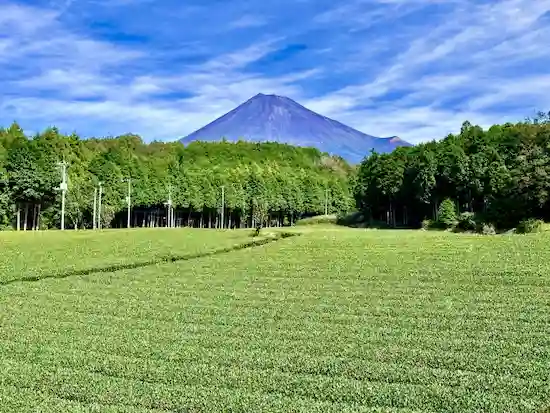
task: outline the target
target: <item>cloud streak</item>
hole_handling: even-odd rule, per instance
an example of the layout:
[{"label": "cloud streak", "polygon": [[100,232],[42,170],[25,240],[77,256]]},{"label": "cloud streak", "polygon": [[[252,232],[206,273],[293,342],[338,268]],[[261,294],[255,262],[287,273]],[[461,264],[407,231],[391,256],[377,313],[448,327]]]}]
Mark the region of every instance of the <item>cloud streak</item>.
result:
[{"label": "cloud streak", "polygon": [[[398,135],[412,142],[431,140],[459,130],[464,119],[486,126],[499,122],[520,120],[538,110],[550,110],[550,79],[544,69],[550,64],[550,53],[546,45],[550,32],[550,0],[526,0],[482,1],[353,0],[341,6],[324,0],[253,5],[237,0],[220,12],[216,2],[207,3],[190,1],[183,10],[176,1],[167,0],[164,8],[144,0],[140,2],[81,0],[50,7],[24,5],[13,0],[0,4],[0,75],[4,81],[0,104],[0,123],[5,125],[16,119],[27,129],[38,130],[53,124],[89,136],[135,132],[147,139],[175,139],[190,133],[259,92],[289,96],[308,107],[374,136]],[[297,11],[294,17],[287,14],[290,7]]]},{"label": "cloud streak", "polygon": [[240,29],[265,26],[268,22],[266,18],[256,16],[248,15],[244,15],[230,23],[230,28],[236,28]]},{"label": "cloud streak", "polygon": [[[386,134],[390,131],[414,142],[440,137],[458,130],[462,121],[467,119],[485,126],[498,122],[521,119],[537,109],[550,107],[550,84],[547,76],[538,75],[535,68],[527,66],[532,59],[541,58],[542,62],[550,63],[550,53],[543,46],[543,38],[550,33],[547,17],[550,6],[549,1],[533,2],[516,0],[481,5],[466,1],[459,3],[449,16],[438,24],[418,27],[411,36],[405,50],[395,54],[391,64],[379,70],[378,74],[362,83],[356,83],[324,96],[311,99],[310,106],[340,118],[361,129],[365,129],[374,134]],[[386,100],[385,95],[404,88],[408,90],[398,98]],[[507,105],[506,109],[498,108]]]}]

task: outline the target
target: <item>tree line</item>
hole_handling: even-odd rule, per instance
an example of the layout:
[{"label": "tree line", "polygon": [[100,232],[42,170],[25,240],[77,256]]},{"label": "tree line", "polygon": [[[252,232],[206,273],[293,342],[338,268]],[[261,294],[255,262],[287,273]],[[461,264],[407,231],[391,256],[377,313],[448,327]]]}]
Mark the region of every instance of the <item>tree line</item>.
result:
[{"label": "tree line", "polygon": [[[171,219],[176,226],[211,227],[248,227],[258,225],[288,225],[303,217],[347,212],[356,207],[371,224],[417,227],[426,219],[436,220],[443,200],[452,200],[458,212],[474,214],[477,220],[490,223],[500,228],[510,228],[527,218],[550,219],[550,112],[515,124],[495,125],[486,130],[465,121],[459,133],[411,147],[401,147],[388,154],[369,153],[357,168],[349,165],[340,157],[330,156],[312,148],[302,148],[278,143],[220,142],[195,142],[185,146],[176,142],[143,142],[139,136],[131,134],[114,137],[82,139],[77,134],[63,135],[54,127],[30,137],[15,123],[0,131],[0,228],[41,229],[60,228],[60,191],[61,173],[57,163],[64,160],[68,165],[68,184],[65,219],[67,227],[89,228],[93,226],[94,194],[102,183],[101,227],[126,227],[128,179],[131,179],[131,226],[166,226]],[[167,202],[170,198],[174,207],[173,217],[168,215]]]},{"label": "tree line", "polygon": [[[93,224],[94,192],[102,185],[101,226],[105,228],[126,226],[128,179],[131,178],[131,226],[166,226],[172,218],[176,226],[211,227],[248,227],[258,225],[287,225],[304,216],[347,211],[353,208],[353,195],[348,182],[353,170],[342,158],[330,156],[312,148],[300,148],[278,143],[220,142],[195,142],[185,146],[177,142],[160,142],[144,143],[139,136],[131,134],[114,137],[82,139],[77,134],[63,135],[54,127],[30,137],[26,136],[20,126],[14,122],[9,128],[0,129],[0,228],[39,229],[60,228],[61,171],[58,165],[60,161],[67,162],[66,227],[91,228]],[[166,202],[172,200],[174,215],[169,217]]]},{"label": "tree line", "polygon": [[401,147],[388,154],[370,153],[359,166],[353,192],[358,207],[370,223],[380,223],[392,226],[420,226],[424,219],[437,220],[439,207],[444,200],[450,199],[455,203],[457,211],[475,214],[477,220],[493,224],[499,228],[512,228],[521,221],[529,218],[550,219],[550,113],[539,113],[536,117],[514,124],[495,125],[486,130],[464,121],[459,134],[451,134],[439,141],[433,141],[410,147]]}]

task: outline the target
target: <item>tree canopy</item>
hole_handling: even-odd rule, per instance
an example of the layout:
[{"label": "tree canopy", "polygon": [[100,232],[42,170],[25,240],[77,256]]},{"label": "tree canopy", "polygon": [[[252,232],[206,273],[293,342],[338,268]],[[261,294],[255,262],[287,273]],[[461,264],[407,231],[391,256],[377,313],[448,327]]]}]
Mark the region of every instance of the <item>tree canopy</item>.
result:
[{"label": "tree canopy", "polygon": [[66,227],[91,227],[94,204],[94,191],[102,182],[102,227],[126,226],[126,213],[127,179],[131,178],[132,226],[161,226],[166,224],[166,202],[171,195],[176,214],[176,225],[220,227],[223,186],[224,194],[224,227],[249,226],[257,223],[279,225],[292,222],[300,217],[325,213],[326,201],[330,214],[349,210],[354,206],[348,178],[353,170],[343,159],[330,156],[312,148],[300,148],[277,143],[221,142],[195,142],[186,146],[176,142],[160,142],[144,143],[139,136],[130,134],[111,138],[80,139],[76,134],[65,136],[54,127],[28,138],[16,122],[6,129],[0,129],[0,227],[45,228],[60,227],[60,191],[61,173],[57,163],[64,160],[68,165],[68,190],[66,194]]},{"label": "tree canopy", "polygon": [[514,227],[521,220],[529,218],[550,219],[550,112],[515,124],[494,125],[487,130],[464,121],[460,133],[450,135],[439,141],[433,141],[406,148],[399,148],[389,154],[373,153],[366,157],[359,167],[354,190],[354,195],[358,206],[370,220],[383,221],[394,226],[419,226],[423,219],[437,219],[439,204],[447,198],[454,200],[458,211],[476,213],[485,221],[502,228]]},{"label": "tree canopy", "polygon": [[509,228],[528,218],[550,219],[550,113],[540,113],[535,118],[514,124],[495,125],[486,130],[464,121],[459,133],[411,147],[400,147],[388,154],[369,153],[358,167],[349,166],[343,159],[325,154],[313,148],[303,148],[277,143],[225,142],[194,142],[186,146],[176,142],[144,142],[138,135],[128,134],[117,137],[82,139],[77,134],[63,135],[54,127],[28,138],[16,123],[0,131],[0,228],[57,228],[60,222],[60,173],[58,162],[64,160],[68,165],[68,190],[66,194],[66,223],[76,228],[92,227],[95,193],[102,182],[101,221],[103,227],[126,226],[128,178],[131,179],[131,226],[165,226],[168,220],[166,203],[170,197],[174,205],[176,226],[237,227],[261,225],[285,225],[305,216],[346,212],[356,207],[371,221],[382,221],[392,226],[420,226],[423,219],[437,219],[441,202],[452,199],[458,213],[468,212],[500,228]]}]

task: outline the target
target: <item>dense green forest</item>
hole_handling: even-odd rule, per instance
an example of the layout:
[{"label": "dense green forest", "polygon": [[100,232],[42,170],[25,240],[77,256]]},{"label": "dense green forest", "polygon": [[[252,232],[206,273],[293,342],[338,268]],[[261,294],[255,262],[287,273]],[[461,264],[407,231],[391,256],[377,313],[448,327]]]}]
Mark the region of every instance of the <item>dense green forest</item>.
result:
[{"label": "dense green forest", "polygon": [[[324,154],[313,148],[301,148],[277,143],[221,142],[195,142],[186,146],[176,142],[160,142],[144,143],[139,136],[129,134],[117,137],[82,139],[74,134],[65,136],[54,127],[28,138],[16,123],[0,131],[0,228],[40,229],[59,228],[61,219],[60,161],[66,160],[68,181],[65,221],[67,228],[92,228],[94,203],[100,182],[102,186],[101,227],[121,227],[127,225],[128,178],[131,179],[131,226],[167,226],[173,217],[174,226],[221,227],[279,226],[291,224],[301,217],[329,213],[345,213],[357,207],[370,223],[385,223],[390,226],[418,227],[424,219],[437,219],[442,200],[452,199],[458,212],[470,212],[479,221],[490,223],[500,228],[510,228],[527,218],[550,219],[550,112],[516,124],[495,125],[486,130],[465,121],[459,134],[410,147],[401,147],[388,154],[369,153],[356,169],[342,159]],[[170,198],[174,207],[172,216],[166,204]]]},{"label": "dense green forest", "polygon": [[[168,226],[168,216],[173,217],[174,226],[215,227],[222,226],[228,228],[261,225],[283,225],[292,223],[300,217],[319,214],[345,212],[354,207],[349,182],[353,169],[340,158],[326,155],[313,148],[301,148],[275,143],[220,142],[210,143],[196,142],[185,146],[175,142],[166,143],[160,142],[144,143],[138,135],[126,135],[112,138],[82,139],[76,135],[64,136],[55,127],[31,137],[27,137],[16,123],[0,131],[0,228],[36,229],[59,228],[61,220],[60,161],[67,162],[68,188],[66,192],[65,228],[92,228],[95,193],[102,183],[101,227],[126,227],[128,179],[131,178],[131,226]],[[168,215],[167,200],[172,199],[174,214]],[[224,208],[222,213],[222,186]]]},{"label": "dense green forest", "polygon": [[392,226],[418,226],[426,218],[437,220],[438,209],[443,199],[453,199],[458,212],[469,212],[475,214],[476,219],[493,224],[498,228],[512,228],[522,220],[530,218],[550,219],[550,112],[516,124],[494,125],[486,131],[465,121],[458,135],[450,135],[439,141],[434,141],[407,148],[399,148],[390,154],[372,154],[364,159],[358,170],[354,194],[359,209],[372,221],[385,222]]}]

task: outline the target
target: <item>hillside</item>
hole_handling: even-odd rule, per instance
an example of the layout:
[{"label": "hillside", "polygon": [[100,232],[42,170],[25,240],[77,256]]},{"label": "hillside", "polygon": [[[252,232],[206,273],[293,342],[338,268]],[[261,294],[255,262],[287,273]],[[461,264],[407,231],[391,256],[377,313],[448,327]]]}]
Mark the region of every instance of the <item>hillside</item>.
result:
[{"label": "hillside", "polygon": [[299,146],[308,146],[317,148],[321,151],[340,156],[350,162],[358,163],[373,149],[380,153],[387,153],[399,146],[409,146],[411,145],[394,136],[387,138],[378,138],[358,131],[337,121],[318,114],[308,109],[289,98],[281,96],[258,94],[231,111],[191,134],[180,140],[185,144],[198,140],[205,141],[216,141],[224,138],[230,141],[236,141],[240,139],[256,142],[274,141]]}]

